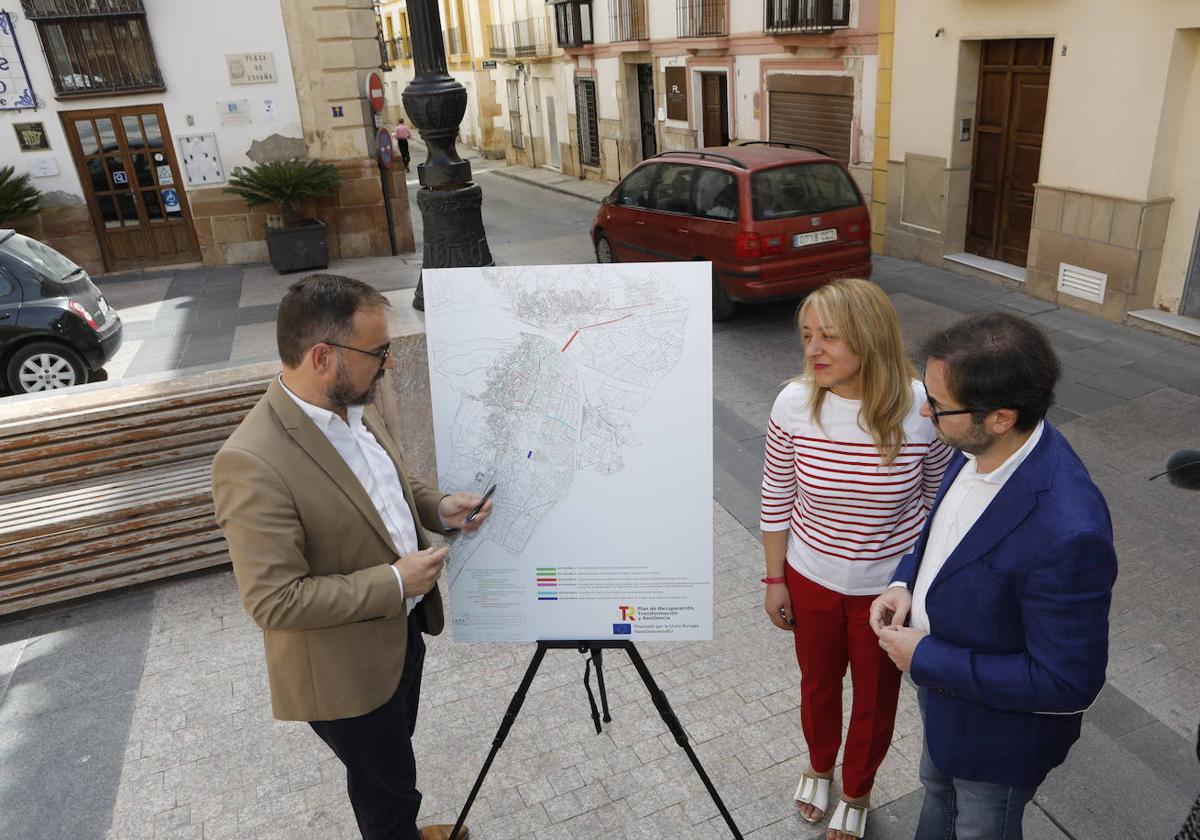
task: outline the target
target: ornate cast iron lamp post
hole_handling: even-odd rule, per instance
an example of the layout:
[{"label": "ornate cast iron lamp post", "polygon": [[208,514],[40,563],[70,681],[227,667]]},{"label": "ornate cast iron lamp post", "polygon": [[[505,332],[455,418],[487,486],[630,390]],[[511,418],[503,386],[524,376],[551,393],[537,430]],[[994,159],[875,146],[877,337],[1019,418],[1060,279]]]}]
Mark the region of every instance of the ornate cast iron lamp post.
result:
[{"label": "ornate cast iron lamp post", "polygon": [[[467,91],[448,74],[437,0],[407,0],[416,76],[401,94],[405,110],[427,147],[427,159],[417,167],[420,185],[416,202],[423,221],[423,268],[467,267],[490,266],[494,263],[486,238],[481,215],[482,190],[471,182],[470,162],[460,159],[455,145],[459,127],[467,107]],[[424,310],[423,276],[417,286],[413,307]]]}]

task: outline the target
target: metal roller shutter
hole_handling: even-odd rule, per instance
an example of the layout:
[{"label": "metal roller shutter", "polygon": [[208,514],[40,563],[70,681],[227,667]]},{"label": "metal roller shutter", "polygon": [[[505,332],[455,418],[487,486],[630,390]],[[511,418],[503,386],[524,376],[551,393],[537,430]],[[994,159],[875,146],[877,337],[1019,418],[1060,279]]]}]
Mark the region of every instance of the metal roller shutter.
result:
[{"label": "metal roller shutter", "polygon": [[850,162],[853,109],[853,95],[783,91],[770,91],[769,96],[769,140],[809,144],[825,150],[846,165]]}]

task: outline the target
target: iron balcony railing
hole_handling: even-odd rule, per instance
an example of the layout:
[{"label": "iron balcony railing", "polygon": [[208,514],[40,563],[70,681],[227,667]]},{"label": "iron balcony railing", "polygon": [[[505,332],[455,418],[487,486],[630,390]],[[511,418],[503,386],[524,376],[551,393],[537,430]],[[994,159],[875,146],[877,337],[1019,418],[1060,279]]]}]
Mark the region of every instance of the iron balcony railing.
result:
[{"label": "iron balcony railing", "polygon": [[610,6],[610,31],[611,41],[615,42],[647,39],[647,18],[644,0],[609,0]]},{"label": "iron balcony railing", "polygon": [[453,27],[443,31],[445,49],[448,56],[465,54],[467,52],[465,39],[463,30],[459,27]]},{"label": "iron balcony railing", "polygon": [[39,20],[59,18],[102,17],[116,15],[145,14],[142,0],[21,0],[21,5],[26,17],[31,20]]},{"label": "iron balcony railing", "polygon": [[727,35],[726,18],[726,0],[676,0],[677,12],[677,37],[684,38],[714,37]]},{"label": "iron balcony railing", "polygon": [[509,58],[546,56],[551,53],[548,19],[543,18],[521,20],[507,24],[494,24],[489,27],[489,55],[493,58]]},{"label": "iron balcony railing", "polygon": [[491,24],[489,27],[489,56],[493,58],[506,58],[511,56],[512,54],[508,45],[509,37],[509,27],[504,24]]},{"label": "iron balcony railing", "polygon": [[404,60],[410,60],[412,57],[412,51],[411,38],[407,36],[400,36],[387,41],[388,59],[393,62]]},{"label": "iron balcony railing", "polygon": [[817,33],[828,32],[836,28],[844,28],[849,26],[849,8],[850,0],[765,0],[764,19],[764,31],[773,34],[798,33]]},{"label": "iron balcony railing", "polygon": [[549,33],[548,19],[542,17],[515,21],[512,25],[514,52],[517,57],[529,57],[549,55],[551,51]]}]

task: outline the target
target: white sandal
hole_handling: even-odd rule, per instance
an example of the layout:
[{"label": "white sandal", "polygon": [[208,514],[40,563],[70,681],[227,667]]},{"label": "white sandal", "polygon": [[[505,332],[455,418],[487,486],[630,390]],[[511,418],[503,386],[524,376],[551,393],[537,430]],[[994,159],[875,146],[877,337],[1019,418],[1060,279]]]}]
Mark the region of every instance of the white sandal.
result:
[{"label": "white sandal", "polygon": [[822,778],[803,772],[794,796],[795,803],[811,805],[821,812],[820,816],[811,819],[801,813],[802,818],[811,823],[817,823],[823,818],[828,808],[830,778]]},{"label": "white sandal", "polygon": [[828,826],[829,830],[842,832],[857,838],[865,837],[868,810],[868,806],[855,805],[841,800],[836,807]]}]

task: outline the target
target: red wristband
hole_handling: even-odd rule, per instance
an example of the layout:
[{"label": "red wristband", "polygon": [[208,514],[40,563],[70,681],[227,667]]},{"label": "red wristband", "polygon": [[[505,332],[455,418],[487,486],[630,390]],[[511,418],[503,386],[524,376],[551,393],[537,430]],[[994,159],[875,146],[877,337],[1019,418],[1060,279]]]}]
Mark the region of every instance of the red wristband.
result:
[{"label": "red wristband", "polygon": [[761,582],[765,584],[782,584],[786,582],[785,577],[765,577],[761,579]]}]

